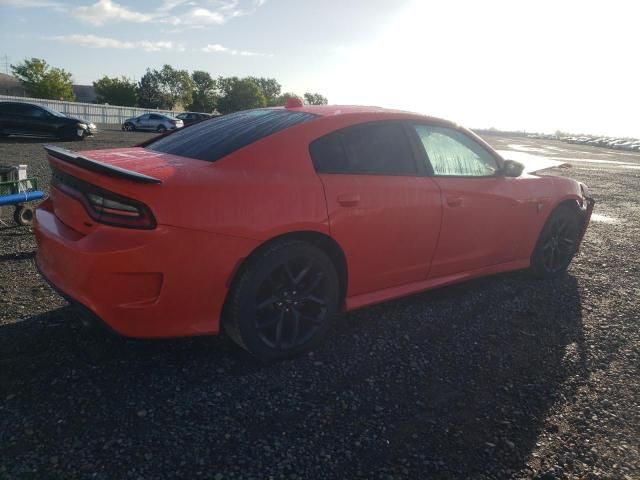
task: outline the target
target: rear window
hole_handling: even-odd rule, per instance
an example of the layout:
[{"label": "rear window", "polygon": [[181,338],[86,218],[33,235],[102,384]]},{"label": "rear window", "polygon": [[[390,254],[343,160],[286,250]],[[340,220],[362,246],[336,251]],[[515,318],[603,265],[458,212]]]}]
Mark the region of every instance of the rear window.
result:
[{"label": "rear window", "polygon": [[206,121],[197,123],[145,145],[149,150],[213,162],[239,149],[277,132],[301,123],[314,119],[316,115],[303,112],[294,112],[283,110],[258,109],[234,113]]},{"label": "rear window", "polygon": [[401,175],[416,175],[417,171],[416,162],[407,136],[401,123],[395,122],[382,121],[362,124],[345,128],[329,134],[314,141],[310,146],[310,152],[316,171],[323,173],[346,174]]}]

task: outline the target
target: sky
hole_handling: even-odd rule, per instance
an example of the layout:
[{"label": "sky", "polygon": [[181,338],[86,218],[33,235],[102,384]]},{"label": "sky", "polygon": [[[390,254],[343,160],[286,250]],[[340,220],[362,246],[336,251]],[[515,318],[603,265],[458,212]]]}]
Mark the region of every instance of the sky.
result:
[{"label": "sky", "polygon": [[629,0],[538,0],[534,1],[494,0],[129,0],[0,0],[0,71],[5,72],[5,54],[10,65],[35,56],[72,73],[75,83],[88,84],[105,75],[139,79],[147,68],[158,68],[167,63],[180,69],[209,71],[213,76],[263,76],[276,78],[287,92],[321,92],[333,104],[361,104],[403,109],[446,118],[470,127],[547,132],[561,131],[640,137],[640,23],[640,2]]}]

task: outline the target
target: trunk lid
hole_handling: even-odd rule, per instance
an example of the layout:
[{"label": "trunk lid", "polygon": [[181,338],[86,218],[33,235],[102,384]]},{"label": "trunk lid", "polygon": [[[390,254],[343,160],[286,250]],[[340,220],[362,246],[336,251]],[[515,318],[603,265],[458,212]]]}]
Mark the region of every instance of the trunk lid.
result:
[{"label": "trunk lid", "polygon": [[211,163],[153,151],[139,147],[124,148],[75,152],[51,146],[45,146],[52,171],[53,186],[50,196],[55,214],[63,223],[81,233],[88,234],[98,226],[95,218],[91,218],[83,202],[66,191],[65,185],[75,187],[88,185],[143,204],[150,209],[158,222],[162,221],[163,214],[167,213],[166,205],[176,199],[169,193],[196,187],[202,180],[201,170],[211,166]]}]

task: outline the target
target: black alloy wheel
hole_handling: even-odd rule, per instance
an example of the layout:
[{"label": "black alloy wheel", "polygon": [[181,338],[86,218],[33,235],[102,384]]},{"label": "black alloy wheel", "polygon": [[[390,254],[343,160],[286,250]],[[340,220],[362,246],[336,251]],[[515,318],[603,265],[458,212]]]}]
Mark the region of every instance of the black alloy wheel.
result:
[{"label": "black alloy wheel", "polygon": [[339,295],[339,283],[335,267],[327,255],[320,249],[312,245],[297,241],[279,242],[259,253],[239,275],[230,293],[225,310],[224,328],[234,341],[260,359],[266,361],[294,356],[313,347],[324,335],[338,309]]},{"label": "black alloy wheel", "polygon": [[326,277],[322,269],[315,265],[313,257],[299,257],[288,260],[271,272],[259,288],[256,298],[256,307],[255,327],[261,340],[271,348],[282,350],[294,349],[308,342],[319,330],[327,313],[328,303],[330,299]]},{"label": "black alloy wheel", "polygon": [[582,224],[577,212],[573,209],[566,207],[559,207],[550,216],[541,234],[532,257],[532,269],[537,276],[548,277],[555,276],[565,271],[568,267],[577,250],[579,237]]}]

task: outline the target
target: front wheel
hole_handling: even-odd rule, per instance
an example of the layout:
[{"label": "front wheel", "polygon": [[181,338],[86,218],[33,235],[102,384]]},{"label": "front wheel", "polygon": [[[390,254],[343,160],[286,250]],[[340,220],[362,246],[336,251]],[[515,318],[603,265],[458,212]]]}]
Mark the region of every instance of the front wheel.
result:
[{"label": "front wheel", "polygon": [[557,276],[565,272],[577,250],[582,221],[576,210],[566,206],[560,206],[551,213],[541,233],[531,258],[531,269],[534,275],[544,278]]},{"label": "front wheel", "polygon": [[277,242],[249,260],[249,264],[239,274],[230,292],[225,309],[224,327],[228,335],[237,343],[262,361],[269,361],[294,356],[310,349],[319,342],[328,329],[332,319],[338,310],[339,296],[338,276],[331,260],[323,251],[313,245],[298,241]]},{"label": "front wheel", "polygon": [[135,131],[135,127],[133,124],[129,123],[125,123],[123,127],[123,130],[126,131]]},{"label": "front wheel", "polygon": [[159,133],[163,133],[167,131],[165,130],[167,130],[165,126],[161,125],[159,126],[158,126],[156,130]]}]

